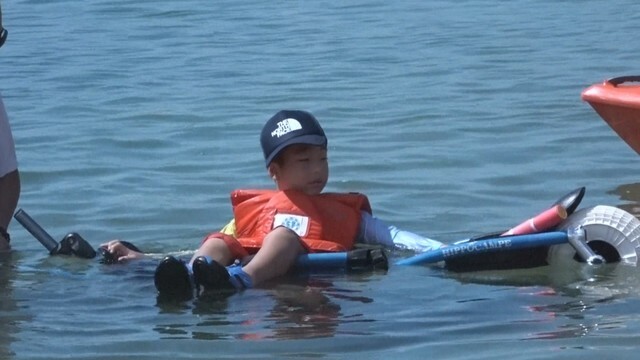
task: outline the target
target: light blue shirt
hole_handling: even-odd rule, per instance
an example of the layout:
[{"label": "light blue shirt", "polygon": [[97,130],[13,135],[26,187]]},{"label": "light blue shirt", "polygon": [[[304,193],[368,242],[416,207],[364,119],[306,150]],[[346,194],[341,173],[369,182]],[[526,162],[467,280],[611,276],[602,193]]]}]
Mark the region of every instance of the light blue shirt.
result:
[{"label": "light blue shirt", "polygon": [[358,242],[366,244],[381,245],[391,248],[399,248],[422,252],[437,249],[443,246],[443,244],[433,239],[423,237],[414,233],[398,229],[394,226],[390,226],[386,224],[381,220],[362,210]]}]

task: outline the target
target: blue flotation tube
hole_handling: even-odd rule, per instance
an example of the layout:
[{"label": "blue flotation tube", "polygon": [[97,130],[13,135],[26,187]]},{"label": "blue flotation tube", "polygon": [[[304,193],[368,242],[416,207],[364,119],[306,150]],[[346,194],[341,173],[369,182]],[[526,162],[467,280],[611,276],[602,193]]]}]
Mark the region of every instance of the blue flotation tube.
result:
[{"label": "blue flotation tube", "polygon": [[454,244],[430,251],[396,262],[396,265],[407,265],[428,264],[458,258],[472,256],[476,254],[507,251],[542,246],[549,246],[568,242],[568,236],[566,232],[548,232],[545,233],[498,237],[481,240],[471,241]]}]

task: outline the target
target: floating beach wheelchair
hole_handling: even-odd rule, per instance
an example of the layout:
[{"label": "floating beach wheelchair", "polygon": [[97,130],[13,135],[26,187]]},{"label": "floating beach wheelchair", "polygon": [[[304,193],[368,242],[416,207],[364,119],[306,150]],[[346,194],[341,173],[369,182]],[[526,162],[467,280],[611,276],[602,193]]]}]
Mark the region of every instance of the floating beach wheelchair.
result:
[{"label": "floating beach wheelchair", "polygon": [[[585,194],[585,188],[579,188],[559,199],[551,208],[511,229],[465,240],[397,261],[395,265],[417,265],[444,264],[445,269],[458,272],[529,268],[570,261],[584,262],[591,265],[607,263],[620,263],[625,265],[638,266],[640,251],[640,220],[624,210],[610,206],[600,205],[575,211]],[[334,253],[316,253],[301,255],[296,264],[298,268],[313,271],[340,269],[348,271],[377,270],[388,270],[389,262],[384,249],[357,249],[348,252]],[[21,208],[14,216],[52,255],[69,255],[89,259],[101,255],[103,263],[109,264],[117,262],[103,248],[97,251],[77,233],[70,233],[58,243]],[[133,244],[127,243],[128,247],[139,251]]]}]

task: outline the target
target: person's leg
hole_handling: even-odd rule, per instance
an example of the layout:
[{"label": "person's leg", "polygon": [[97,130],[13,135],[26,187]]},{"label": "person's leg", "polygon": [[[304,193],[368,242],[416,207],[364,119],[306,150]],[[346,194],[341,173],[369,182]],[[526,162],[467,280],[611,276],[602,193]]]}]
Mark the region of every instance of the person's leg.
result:
[{"label": "person's leg", "polygon": [[190,264],[193,264],[194,260],[199,257],[203,256],[215,261],[220,264],[224,265],[228,265],[232,263],[234,259],[232,252],[230,248],[226,242],[222,238],[216,237],[208,237],[202,244],[190,260]]},{"label": "person's leg", "polygon": [[242,290],[284,274],[293,266],[298,256],[306,251],[296,233],[284,227],[278,227],[270,232],[264,239],[260,249],[247,264],[242,267],[238,265],[224,267],[218,262],[204,256],[196,256],[193,265],[194,278],[197,284],[208,290],[218,290],[231,289]]},{"label": "person's leg", "polygon": [[[8,226],[17,205],[20,194],[20,183],[19,172],[17,169],[0,178],[0,227],[3,227],[8,233]],[[0,251],[5,251],[11,248],[9,243],[0,235]]]},{"label": "person's leg", "polygon": [[283,227],[278,227],[270,232],[264,239],[261,249],[255,255],[251,261],[243,267],[244,272],[249,275],[255,285],[282,275],[286,273],[294,264],[298,256],[306,251],[305,250],[298,235],[290,229]]}]

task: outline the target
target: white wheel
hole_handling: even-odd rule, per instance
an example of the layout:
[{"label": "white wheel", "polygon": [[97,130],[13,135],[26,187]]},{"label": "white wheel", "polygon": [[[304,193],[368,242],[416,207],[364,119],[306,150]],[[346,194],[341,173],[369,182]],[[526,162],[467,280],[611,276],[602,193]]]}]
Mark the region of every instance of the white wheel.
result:
[{"label": "white wheel", "polygon": [[[597,253],[603,256],[607,262],[619,262],[637,267],[640,255],[640,220],[631,214],[621,209],[610,206],[600,205],[589,208],[581,209],[573,214],[557,227],[560,231],[581,226],[585,229],[587,243]],[[552,263],[576,258],[576,252],[570,244],[551,245],[548,255],[548,262]]]}]

